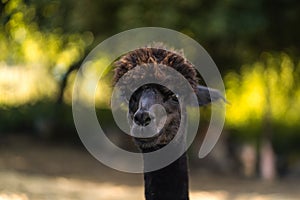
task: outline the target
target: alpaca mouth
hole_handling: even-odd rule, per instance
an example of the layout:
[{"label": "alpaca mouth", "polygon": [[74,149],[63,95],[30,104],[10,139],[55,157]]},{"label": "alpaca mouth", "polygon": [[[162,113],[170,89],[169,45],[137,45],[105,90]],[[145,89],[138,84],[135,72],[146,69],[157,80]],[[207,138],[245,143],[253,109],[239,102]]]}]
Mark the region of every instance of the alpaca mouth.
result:
[{"label": "alpaca mouth", "polygon": [[157,146],[157,142],[156,142],[158,138],[157,135],[156,137],[146,138],[134,138],[134,140],[136,144],[140,149],[145,149],[143,150],[153,148],[156,146]]},{"label": "alpaca mouth", "polygon": [[154,147],[156,144],[158,139],[162,133],[163,131],[161,130],[158,132],[157,133],[156,130],[157,129],[152,129],[154,133],[155,131],[156,133],[152,136],[148,137],[147,138],[144,134],[144,137],[138,136],[140,137],[133,136],[134,140],[139,147],[142,148],[147,148]]},{"label": "alpaca mouth", "polygon": [[149,126],[151,125],[145,127],[136,125],[132,125],[134,126],[131,129],[131,136],[135,137],[135,138],[147,140],[148,139],[154,138],[158,135],[160,131],[158,131],[156,127],[152,126]]}]

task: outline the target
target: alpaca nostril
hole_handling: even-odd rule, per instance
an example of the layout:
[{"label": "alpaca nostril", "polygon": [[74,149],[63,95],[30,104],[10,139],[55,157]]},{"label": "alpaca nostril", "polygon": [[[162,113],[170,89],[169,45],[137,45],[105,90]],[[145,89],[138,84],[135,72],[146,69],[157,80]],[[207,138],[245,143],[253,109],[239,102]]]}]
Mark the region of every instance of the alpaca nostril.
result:
[{"label": "alpaca nostril", "polygon": [[137,125],[142,126],[146,126],[150,124],[151,120],[150,113],[146,111],[141,111],[137,112],[134,116],[134,121]]}]

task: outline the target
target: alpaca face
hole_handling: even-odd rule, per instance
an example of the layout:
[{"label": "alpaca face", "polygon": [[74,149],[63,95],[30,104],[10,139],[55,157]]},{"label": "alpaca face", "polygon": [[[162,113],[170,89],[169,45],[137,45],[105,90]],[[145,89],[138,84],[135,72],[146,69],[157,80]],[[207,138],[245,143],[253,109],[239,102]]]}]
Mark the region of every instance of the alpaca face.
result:
[{"label": "alpaca face", "polygon": [[141,87],[134,92],[130,99],[129,104],[129,111],[128,116],[130,124],[131,130],[131,135],[133,135],[135,141],[139,148],[144,149],[151,148],[160,147],[169,143],[174,137],[177,132],[180,122],[180,117],[181,115],[179,102],[176,96],[173,92],[169,90],[165,87],[157,84],[148,84]]},{"label": "alpaca face", "polygon": [[[129,118],[130,131],[140,149],[151,150],[155,150],[169,143],[174,138],[178,131],[181,120],[185,124],[185,108],[182,103],[182,112],[178,99],[174,93],[162,85],[175,86],[179,90],[178,95],[187,91],[187,95],[181,95],[181,102],[188,102],[187,106],[204,106],[220,99],[226,100],[218,90],[198,85],[198,80],[196,70],[192,63],[185,59],[181,53],[160,48],[149,48],[139,48],[124,55],[114,63],[115,68],[114,75],[113,84],[118,87],[125,101],[129,103],[128,120]],[[194,102],[194,96],[190,97],[185,81],[178,81],[183,79],[187,80],[193,91],[196,95],[198,102]],[[147,84],[139,88],[133,92],[135,86],[150,81],[153,83],[161,83],[161,85],[155,84]],[[183,77],[174,78],[179,73]],[[129,100],[127,94],[132,94]],[[175,75],[172,70],[176,71]]]}]

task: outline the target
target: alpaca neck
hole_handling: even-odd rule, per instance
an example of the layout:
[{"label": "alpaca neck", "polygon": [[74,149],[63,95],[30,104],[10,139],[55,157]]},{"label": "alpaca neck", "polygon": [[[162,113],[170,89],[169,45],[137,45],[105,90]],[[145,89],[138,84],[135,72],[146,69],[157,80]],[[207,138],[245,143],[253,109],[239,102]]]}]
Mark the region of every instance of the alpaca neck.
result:
[{"label": "alpaca neck", "polygon": [[168,166],[153,172],[148,172],[144,174],[145,188],[145,192],[146,200],[189,200],[188,193],[188,175],[187,156],[185,152],[183,155],[174,162]]}]

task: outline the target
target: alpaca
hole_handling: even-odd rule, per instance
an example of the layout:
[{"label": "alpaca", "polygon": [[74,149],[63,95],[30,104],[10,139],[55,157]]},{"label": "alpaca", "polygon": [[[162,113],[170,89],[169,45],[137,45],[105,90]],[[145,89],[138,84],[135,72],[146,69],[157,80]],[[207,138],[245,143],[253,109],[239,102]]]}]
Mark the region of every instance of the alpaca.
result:
[{"label": "alpaca", "polygon": [[[134,137],[135,144],[137,145],[141,152],[145,153],[155,151],[167,145],[175,136],[179,127],[181,116],[181,111],[179,101],[174,93],[167,88],[161,85],[151,83],[142,86],[135,91],[129,100],[129,108],[128,115],[130,126],[132,132],[138,131],[148,126],[152,120],[156,120],[157,116],[150,109],[151,105],[159,104],[163,106],[167,114],[167,118],[164,123],[162,128],[158,134],[152,137]],[[182,54],[172,50],[168,50],[164,48],[152,47],[147,47],[134,50],[124,55],[114,63],[115,68],[114,75],[114,85],[127,72],[137,66],[145,66],[145,70],[147,64],[160,65],[171,67],[181,73],[191,86],[197,96],[199,106],[204,106],[219,99],[224,99],[219,91],[213,89],[198,85],[198,80],[195,68],[190,62],[186,60]],[[185,151],[178,159],[169,165],[159,170],[144,173],[144,178],[145,194],[146,200],[189,200],[188,189],[188,173],[187,156]],[[154,76],[162,76],[164,79],[167,75],[161,72],[157,74],[154,70]],[[183,140],[178,144],[178,148],[182,147]],[[127,84],[131,84],[135,80],[128,80]],[[144,160],[144,166],[147,167],[147,160]],[[155,127],[150,127],[154,131]]]}]

